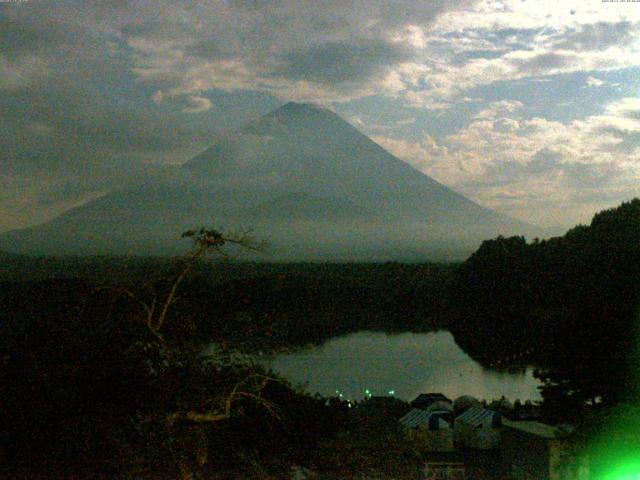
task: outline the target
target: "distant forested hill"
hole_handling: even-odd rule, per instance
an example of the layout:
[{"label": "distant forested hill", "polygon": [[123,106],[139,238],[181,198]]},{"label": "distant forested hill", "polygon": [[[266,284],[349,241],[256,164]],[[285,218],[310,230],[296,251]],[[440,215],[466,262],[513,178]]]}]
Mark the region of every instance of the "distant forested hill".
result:
[{"label": "distant forested hill", "polygon": [[527,243],[522,237],[498,238],[486,241],[459,269],[451,286],[450,299],[456,313],[451,328],[458,343],[468,352],[486,364],[535,364],[541,368],[540,375],[546,382],[547,396],[567,394],[577,403],[601,398],[606,401],[636,396],[638,392],[632,380],[640,363],[638,355],[638,316],[640,276],[640,199],[634,199],[615,208],[597,213],[589,226],[577,226],[561,237]]}]

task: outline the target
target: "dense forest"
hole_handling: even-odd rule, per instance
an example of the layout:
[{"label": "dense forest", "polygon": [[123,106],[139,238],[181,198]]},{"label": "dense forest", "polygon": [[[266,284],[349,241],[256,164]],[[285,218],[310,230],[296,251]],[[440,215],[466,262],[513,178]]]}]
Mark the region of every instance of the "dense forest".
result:
[{"label": "dense forest", "polygon": [[547,420],[553,422],[570,422],[577,426],[575,446],[587,452],[591,459],[591,478],[633,478],[640,467],[640,344],[640,199],[634,199],[615,208],[597,213],[589,226],[577,226],[561,237],[527,243],[522,237],[498,238],[484,242],[472,256],[458,268],[448,288],[451,315],[449,326],[457,341],[470,355],[489,366],[536,365],[536,376],[543,381],[542,392]]},{"label": "dense forest", "polygon": [[[170,314],[196,323],[196,334],[203,340],[250,340],[264,350],[298,347],[321,342],[336,336],[362,330],[384,331],[389,333],[410,331],[423,332],[446,328],[446,286],[457,264],[358,263],[346,264],[302,263],[258,263],[213,259],[197,263],[180,285],[180,297],[172,306]],[[124,257],[56,258],[52,257],[34,258],[17,256],[6,262],[0,272],[0,306],[6,319],[15,316],[22,319],[26,313],[56,317],[48,311],[64,300],[84,305],[109,304],[109,310],[91,314],[94,319],[120,308],[131,306],[130,291],[142,299],[165,291],[177,272],[176,259]]]},{"label": "dense forest", "polygon": [[578,403],[601,400],[607,403],[637,397],[637,383],[629,382],[640,364],[637,350],[640,265],[640,200],[636,199],[618,207],[597,213],[589,226],[577,226],[562,237],[528,243],[521,237],[499,238],[485,242],[457,271],[450,287],[451,302],[456,314],[450,325],[457,341],[470,354],[488,364],[533,364],[540,367],[539,375],[546,381],[547,394],[567,383],[562,389]]}]

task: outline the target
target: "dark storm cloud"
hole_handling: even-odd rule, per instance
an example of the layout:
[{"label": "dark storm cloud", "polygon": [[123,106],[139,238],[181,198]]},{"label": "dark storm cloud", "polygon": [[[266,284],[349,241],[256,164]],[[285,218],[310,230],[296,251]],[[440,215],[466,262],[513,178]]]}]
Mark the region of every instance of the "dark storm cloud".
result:
[{"label": "dark storm cloud", "polygon": [[[545,29],[539,28],[504,28],[494,29],[480,28],[475,31],[476,36],[496,45],[500,45],[506,48],[522,50],[529,50],[534,41]],[[469,37],[469,31],[461,31],[448,33],[445,37],[454,40],[463,40]]]},{"label": "dark storm cloud", "polygon": [[626,21],[619,22],[601,22],[583,25],[578,29],[568,32],[564,32],[559,40],[554,43],[554,49],[581,51],[603,50],[613,46],[624,46],[634,41],[640,31],[639,23]]},{"label": "dark storm cloud", "polygon": [[[177,117],[169,112],[162,112],[153,105],[145,105],[131,101],[121,106],[93,89],[77,85],[62,85],[44,85],[15,92],[11,95],[0,98],[0,108],[10,116],[13,128],[29,132],[32,125],[41,126],[40,131],[49,132],[49,136],[59,136],[66,139],[88,140],[97,148],[108,151],[126,153],[166,151],[193,141],[194,135],[204,135],[205,131],[193,132],[183,125]],[[31,141],[36,141],[36,137],[31,137]]]},{"label": "dark storm cloud", "polygon": [[387,66],[393,65],[410,58],[411,51],[405,47],[376,40],[368,43],[354,44],[343,42],[330,43],[292,51],[282,57],[280,66],[274,71],[275,75],[296,80],[301,80],[332,85],[360,80],[366,80],[378,73]]},{"label": "dark storm cloud", "polygon": [[634,110],[636,111],[631,111],[627,113],[626,117],[629,118],[637,120],[640,120],[640,110]]},{"label": "dark storm cloud", "polygon": [[0,54],[8,58],[13,59],[22,55],[32,55],[35,53],[47,51],[51,52],[60,46],[66,44],[71,44],[77,41],[78,39],[74,32],[67,30],[60,25],[55,24],[44,26],[37,21],[28,23],[26,22],[17,21],[11,16],[0,5]]},{"label": "dark storm cloud", "polygon": [[[131,63],[115,56],[106,45],[96,46],[92,34],[76,30],[73,36],[59,35],[61,28],[54,22],[48,31],[46,22],[42,23],[30,16],[16,18],[11,23],[10,33],[3,32],[3,39],[12,38],[21,39],[20,32],[34,32],[26,36],[31,50],[23,44],[11,50],[14,55],[39,55],[49,67],[46,75],[35,82],[12,86],[11,94],[0,96],[0,109],[5,132],[14,132],[14,134],[0,136],[6,159],[17,159],[28,164],[58,163],[60,159],[71,158],[74,142],[80,152],[86,151],[85,141],[103,155],[110,153],[130,153],[167,151],[193,141],[194,137],[172,112],[163,112],[145,96],[143,91],[135,86],[129,71]],[[49,144],[47,156],[29,155],[39,150],[42,142]],[[82,45],[89,48],[75,48],[71,53],[62,48],[69,45],[70,37],[77,46]],[[48,42],[30,41],[40,35]]]},{"label": "dark storm cloud", "polygon": [[559,153],[551,150],[547,148],[543,148],[536,153],[531,160],[524,167],[525,172],[532,174],[543,174],[562,168],[562,155]]},{"label": "dark storm cloud", "polygon": [[504,54],[509,52],[509,49],[496,49],[494,50],[468,50],[456,56],[457,57],[453,60],[457,63],[463,63],[471,59],[484,59],[488,60],[495,59],[502,57]]},{"label": "dark storm cloud", "polygon": [[187,54],[206,59],[213,60],[211,59],[233,58],[233,53],[218,37],[213,36],[198,41],[186,47]]},{"label": "dark storm cloud", "polygon": [[[133,48],[141,54],[138,72],[147,84],[178,94],[198,94],[213,85],[219,88],[242,88],[244,78],[238,78],[238,70],[257,86],[263,80],[281,95],[286,97],[287,82],[302,80],[324,87],[338,87],[345,92],[345,82],[356,92],[365,83],[380,77],[387,68],[403,60],[417,58],[416,52],[389,40],[409,25],[428,26],[440,13],[471,3],[471,0],[437,1],[427,2],[367,0],[313,2],[309,1],[277,0],[273,1],[209,1],[190,3],[159,2],[156,17],[149,21],[141,20],[132,13],[128,21],[118,29],[124,38],[138,42]],[[211,64],[221,60],[234,61],[239,68],[228,78],[211,80],[225,68]],[[141,4],[132,4],[131,11],[135,12]]]},{"label": "dark storm cloud", "polygon": [[177,23],[170,21],[162,21],[158,19],[144,21],[138,20],[127,23],[120,27],[119,30],[125,37],[152,37],[160,35],[163,33],[169,33],[172,29],[171,27],[177,26]]},{"label": "dark storm cloud", "polygon": [[616,164],[612,162],[601,162],[597,163],[569,163],[563,166],[564,171],[569,184],[579,189],[590,189],[599,190],[606,186],[613,180],[623,174],[623,170]]},{"label": "dark storm cloud", "polygon": [[513,62],[520,72],[530,75],[534,75],[538,74],[547,73],[552,70],[561,68],[571,64],[572,60],[571,56],[554,52],[550,52],[537,55],[533,57],[521,60],[515,60]]},{"label": "dark storm cloud", "polygon": [[[87,20],[78,22],[73,11],[59,12],[60,4],[36,6],[18,4],[13,7],[0,6],[0,73],[4,74],[0,81],[0,184],[6,193],[6,200],[19,199],[27,188],[31,193],[31,201],[43,208],[50,204],[84,198],[88,194],[120,186],[134,177],[156,168],[152,163],[170,160],[187,160],[179,155],[185,150],[206,146],[213,130],[210,123],[190,122],[182,112],[156,106],[150,98],[153,92],[137,84],[131,72],[132,60],[123,52],[116,36]],[[39,66],[35,71],[23,68],[23,64]]]},{"label": "dark storm cloud", "polygon": [[[213,88],[247,88],[247,83],[279,77],[283,82],[301,80],[326,86],[349,83],[355,87],[383,74],[387,67],[412,57],[413,51],[388,40],[391,36],[411,24],[426,25],[435,20],[439,13],[470,3],[466,0],[422,2],[395,2],[380,0],[309,2],[279,0],[271,2],[251,1],[227,1],[177,2],[140,0],[136,2],[83,2],[72,0],[61,0],[55,3],[33,2],[0,5],[0,55],[13,60],[7,64],[12,70],[4,86],[15,89],[33,82],[64,84],[63,90],[71,92],[76,88],[83,109],[82,124],[113,123],[115,129],[125,130],[127,123],[141,129],[139,117],[128,123],[127,102],[117,98],[114,108],[86,105],[84,84],[89,84],[96,91],[108,91],[124,97],[145,87],[146,101],[158,90],[164,91],[164,105],[168,108],[196,112],[206,108],[206,101],[197,96]],[[107,137],[92,126],[85,130],[101,141],[130,141],[134,144],[145,144],[145,132],[128,135],[124,130]],[[234,60],[240,68],[215,82],[208,79],[220,70],[209,62],[220,60]],[[283,85],[274,85],[275,91],[286,96]],[[23,57],[29,61],[23,66],[14,59]],[[95,113],[95,122],[83,118]],[[246,78],[233,77],[241,70]]]},{"label": "dark storm cloud", "polygon": [[587,189],[583,190],[577,190],[571,193],[570,196],[571,201],[577,204],[587,203],[592,204],[612,205],[626,201],[627,201],[631,198],[627,191],[600,189]]},{"label": "dark storm cloud", "polygon": [[545,148],[540,150],[526,163],[519,163],[505,159],[499,160],[489,165],[486,179],[480,183],[485,186],[500,186],[514,182],[536,177],[547,177],[552,176],[563,170],[562,155],[557,152]]},{"label": "dark storm cloud", "polygon": [[[640,147],[640,132],[636,131],[630,131],[610,126],[599,129],[597,133],[612,135],[620,141],[613,148],[617,151],[627,154],[631,154]],[[634,112],[629,116],[633,119],[633,114],[638,115],[638,112]]]},{"label": "dark storm cloud", "polygon": [[541,33],[544,30],[541,28],[501,28],[496,30],[487,32],[489,38],[500,40],[509,43],[514,43],[529,42]]},{"label": "dark storm cloud", "polygon": [[474,39],[474,44],[492,48],[480,48],[466,49],[458,53],[452,60],[457,63],[462,63],[470,59],[493,59],[498,58],[509,52],[516,50],[521,51],[527,51],[532,49],[536,38],[546,29],[538,28],[504,28],[498,29],[479,28],[472,30],[467,29],[449,32],[441,36],[439,40],[431,41],[430,46],[446,51],[451,48],[452,44],[466,45],[470,39]]}]

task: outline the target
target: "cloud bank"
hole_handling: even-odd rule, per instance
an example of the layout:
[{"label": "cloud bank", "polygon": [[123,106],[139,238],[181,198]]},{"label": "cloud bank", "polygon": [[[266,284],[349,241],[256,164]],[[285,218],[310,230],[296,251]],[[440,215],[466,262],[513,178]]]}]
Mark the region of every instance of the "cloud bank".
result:
[{"label": "cloud bank", "polygon": [[[638,76],[640,65],[640,9],[636,4],[591,2],[437,0],[433,2],[366,0],[316,2],[293,0],[259,1],[235,0],[103,2],[70,0],[0,3],[0,188],[0,231],[36,223],[167,164],[179,164],[207,146],[221,129],[233,127],[288,100],[321,102],[363,123],[357,126],[416,167],[490,207],[543,224],[569,224],[587,219],[594,210],[638,194]],[[402,113],[409,120],[385,127],[377,114],[382,108]],[[538,97],[525,93],[536,84],[546,86]],[[441,118],[448,128],[436,125]]]}]

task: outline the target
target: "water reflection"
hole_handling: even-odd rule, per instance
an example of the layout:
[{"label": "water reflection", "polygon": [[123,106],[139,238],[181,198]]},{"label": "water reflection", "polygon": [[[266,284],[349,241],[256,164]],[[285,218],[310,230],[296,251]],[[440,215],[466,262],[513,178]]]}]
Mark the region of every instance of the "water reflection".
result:
[{"label": "water reflection", "polygon": [[489,400],[504,396],[513,401],[518,398],[536,400],[540,398],[537,388],[539,383],[533,376],[531,369],[519,374],[498,372],[485,370],[460,349],[449,332],[442,331],[423,334],[408,333],[395,335],[371,332],[361,332],[333,339],[323,345],[295,353],[279,356],[270,362],[270,367],[297,385],[303,385],[308,392],[332,396],[337,391],[341,392],[345,399],[360,400],[365,394],[365,390],[369,389],[373,395],[384,395],[393,390],[398,398],[410,400],[422,392],[440,392],[451,398],[468,395]]}]

